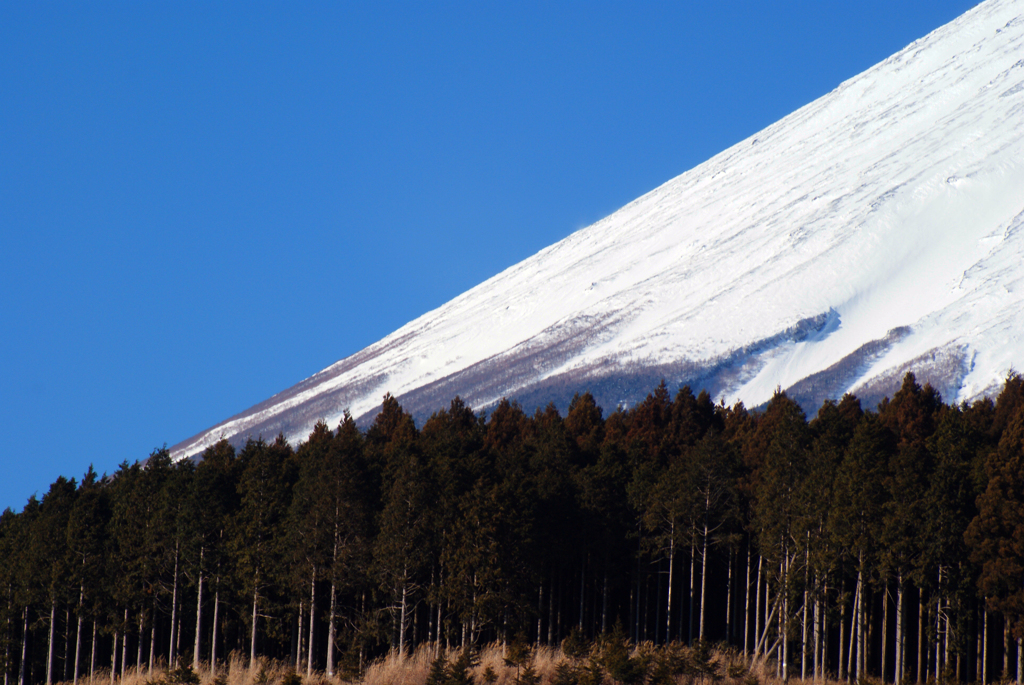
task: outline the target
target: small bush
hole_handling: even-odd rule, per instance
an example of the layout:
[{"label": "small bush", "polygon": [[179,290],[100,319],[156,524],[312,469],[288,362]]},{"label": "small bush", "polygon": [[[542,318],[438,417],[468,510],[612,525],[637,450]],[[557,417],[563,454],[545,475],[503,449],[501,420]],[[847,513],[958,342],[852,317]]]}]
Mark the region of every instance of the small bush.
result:
[{"label": "small bush", "polygon": [[728,665],[727,670],[727,677],[734,679],[740,679],[747,675],[748,671],[745,665],[737,662],[733,662]]},{"label": "small bush", "polygon": [[522,669],[517,678],[517,685],[539,685],[541,679],[532,663],[527,663]]},{"label": "small bush", "polygon": [[467,645],[462,651],[449,665],[447,671],[447,685],[473,685],[473,682],[470,670],[479,663],[478,655]]},{"label": "small bush", "polygon": [[167,672],[167,682],[171,685],[199,685],[200,679],[197,673],[193,670],[191,666],[180,666]]},{"label": "small bush", "polygon": [[604,685],[605,679],[604,670],[596,657],[592,656],[584,667],[579,672],[579,685]]},{"label": "small bush", "polygon": [[504,659],[507,666],[520,668],[529,662],[532,656],[532,648],[526,641],[524,637],[520,635],[512,642],[508,645],[506,655]]},{"label": "small bush", "polygon": [[600,665],[604,667],[611,679],[625,685],[638,685],[645,680],[649,664],[648,654],[642,651],[632,657],[630,643],[622,631],[621,626],[617,625],[612,633],[603,638],[600,645]]},{"label": "small bush", "polygon": [[699,640],[690,651],[689,668],[689,674],[698,680],[706,680],[717,681],[722,679],[722,675],[719,671],[719,660],[713,656],[710,646],[707,642]]},{"label": "small bush", "polygon": [[487,685],[493,685],[498,679],[498,675],[493,669],[490,665],[487,665],[482,674],[482,681]]},{"label": "small bush", "polygon": [[566,638],[563,640],[561,645],[563,653],[570,659],[577,662],[585,658],[590,652],[590,645],[586,640],[578,628],[574,627]]},{"label": "small bush", "polygon": [[426,685],[448,685],[448,666],[446,658],[442,653],[432,660],[426,681]]},{"label": "small bush", "polygon": [[560,661],[556,666],[550,685],[580,685],[580,677],[579,668],[566,661]]},{"label": "small bush", "polygon": [[673,642],[662,647],[654,649],[649,658],[650,665],[649,672],[649,685],[674,685],[678,676],[685,674],[689,671],[689,661],[683,648],[677,643]]}]

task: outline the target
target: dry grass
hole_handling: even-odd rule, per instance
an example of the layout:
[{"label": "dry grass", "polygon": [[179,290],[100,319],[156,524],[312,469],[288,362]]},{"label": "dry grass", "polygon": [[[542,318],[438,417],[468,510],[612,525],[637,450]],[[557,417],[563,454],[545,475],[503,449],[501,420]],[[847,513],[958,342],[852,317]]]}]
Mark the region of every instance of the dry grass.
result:
[{"label": "dry grass", "polygon": [[436,653],[432,645],[423,645],[412,654],[404,657],[393,651],[386,657],[371,663],[365,672],[362,681],[362,685],[424,685],[430,669],[430,665]]},{"label": "dry grass", "polygon": [[[315,672],[308,678],[300,671],[302,685],[425,685],[432,661],[438,653],[433,645],[422,645],[413,653],[403,657],[394,652],[371,663],[359,681],[345,681],[340,676],[328,677],[323,671]],[[247,658],[234,653],[226,664],[221,664],[214,675],[205,662],[196,670],[201,685],[281,685],[285,677],[295,673],[293,665],[287,662],[259,659],[255,667],[250,670]],[[713,654],[719,665],[722,685],[783,685],[777,677],[774,662],[749,665],[746,658],[734,650],[715,650]],[[477,654],[478,660],[470,670],[474,683],[483,684],[484,671],[489,667],[498,678],[493,685],[516,685],[516,668],[507,665],[505,648],[499,643],[485,645]],[[542,647],[533,651],[532,664],[543,685],[549,685],[558,665],[566,659],[560,647]],[[139,671],[130,669],[115,680],[115,685],[166,685],[168,673],[165,664],[159,664],[152,673],[145,666]],[[79,679],[79,685],[110,685],[110,669],[98,670],[92,680],[87,676]],[[715,685],[709,680],[703,683],[684,677],[679,679],[679,685]],[[848,685],[830,679],[817,681],[816,685]],[[461,650],[453,649],[444,653],[449,660],[454,660]],[[800,682],[799,677],[791,677],[791,681]]]}]

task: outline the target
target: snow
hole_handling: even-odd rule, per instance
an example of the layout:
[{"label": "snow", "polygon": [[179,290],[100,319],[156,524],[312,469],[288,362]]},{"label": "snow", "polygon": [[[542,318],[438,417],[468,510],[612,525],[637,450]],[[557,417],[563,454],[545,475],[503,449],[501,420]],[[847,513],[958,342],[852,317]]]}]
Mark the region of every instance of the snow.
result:
[{"label": "snow", "polygon": [[[990,0],[757,134],[410,323],[374,345],[304,381],[302,388],[252,413],[245,413],[175,448],[177,459],[339,388],[358,388],[328,414],[307,419],[289,439],[302,440],[317,417],[335,425],[346,407],[356,417],[374,409],[386,391],[397,396],[523,345],[536,349],[557,338],[560,327],[605,322],[574,355],[550,363],[529,382],[603,362],[618,366],[676,361],[709,363],[809,318],[831,313],[833,324],[807,339],[766,349],[754,373],[739,378],[721,399],[756,405],[811,374],[836,364],[863,345],[902,325],[911,329],[848,387],[850,391],[937,350],[962,349],[971,362],[952,400],[970,399],[996,389],[1011,367],[1021,368],[1024,291],[1024,58],[1024,1]],[[476,397],[478,408],[501,397]]]}]

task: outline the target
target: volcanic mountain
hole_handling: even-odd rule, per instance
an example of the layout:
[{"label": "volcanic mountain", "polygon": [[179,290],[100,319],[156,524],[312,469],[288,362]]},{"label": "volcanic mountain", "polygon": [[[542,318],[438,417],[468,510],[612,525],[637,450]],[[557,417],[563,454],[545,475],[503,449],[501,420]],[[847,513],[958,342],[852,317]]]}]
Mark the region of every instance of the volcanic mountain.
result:
[{"label": "volcanic mountain", "polygon": [[638,402],[663,378],[671,388],[687,384],[727,403],[761,404],[780,386],[812,414],[823,400],[853,391],[868,407],[895,390],[907,370],[939,389],[945,401],[968,400],[994,392],[1010,370],[1024,360],[1024,1],[989,0],[769,127],[406,325],[382,340],[171,449],[175,459],[195,454],[223,436],[236,443],[260,435],[302,440],[319,418],[335,426],[345,410],[366,422],[389,391],[420,421],[458,395],[479,411],[508,396],[530,411],[553,400],[563,411],[574,392],[590,390],[606,411]]}]

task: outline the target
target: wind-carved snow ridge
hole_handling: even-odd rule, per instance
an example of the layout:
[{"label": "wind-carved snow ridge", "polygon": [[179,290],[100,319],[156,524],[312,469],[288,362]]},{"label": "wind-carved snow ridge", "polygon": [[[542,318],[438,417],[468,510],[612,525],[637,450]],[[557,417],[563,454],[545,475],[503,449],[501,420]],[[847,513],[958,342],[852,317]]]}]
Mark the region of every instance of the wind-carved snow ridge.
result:
[{"label": "wind-carved snow ridge", "polygon": [[854,391],[869,405],[895,389],[906,370],[938,387],[947,401],[972,399],[997,389],[1010,368],[1024,368],[1024,267],[1024,0],[989,0],[762,131],[399,329],[379,342],[172,449],[176,459],[200,452],[223,435],[234,442],[283,432],[292,442],[302,441],[318,418],[335,425],[346,408],[363,423],[371,419],[385,392],[392,392],[420,421],[458,395],[481,411],[505,397],[519,400],[528,411],[553,401],[563,410],[574,392],[591,390],[607,411],[639,401],[660,381],[709,391],[714,398],[758,407],[781,386],[813,413],[823,400]]}]

